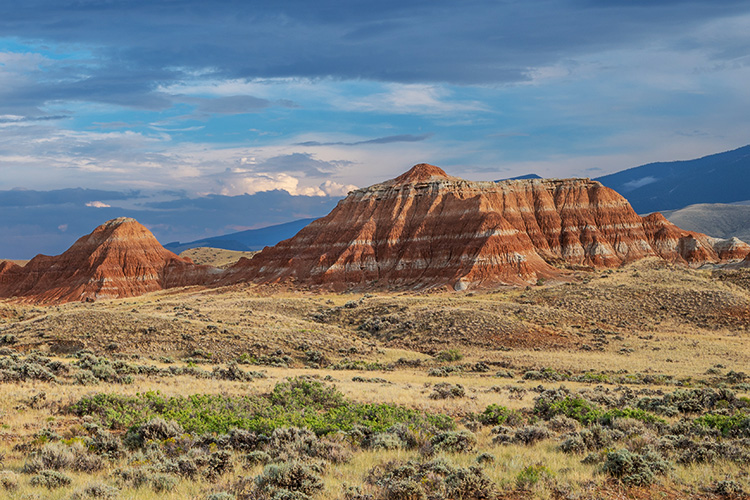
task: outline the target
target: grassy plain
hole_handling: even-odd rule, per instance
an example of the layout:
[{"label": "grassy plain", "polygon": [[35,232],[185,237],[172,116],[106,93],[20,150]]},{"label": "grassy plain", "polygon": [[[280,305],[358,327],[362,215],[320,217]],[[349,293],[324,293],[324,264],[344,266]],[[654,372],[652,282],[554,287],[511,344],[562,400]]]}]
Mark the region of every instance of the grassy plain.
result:
[{"label": "grassy plain", "polygon": [[[666,266],[647,261],[613,271],[577,274],[570,282],[481,292],[333,294],[250,287],[169,291],[125,300],[43,307],[7,302],[0,305],[0,447],[0,498],[53,498],[202,499],[225,492],[239,498],[387,500],[434,498],[745,498],[750,492],[750,416],[750,369],[750,295],[744,270],[725,274]],[[363,438],[360,431],[339,423],[318,435],[243,446],[217,432],[208,437],[189,433],[189,418],[178,435],[151,433],[140,420],[122,427],[111,415],[73,411],[75,404],[98,394],[133,397],[157,390],[163,398],[201,394],[225,397],[229,407],[248,395],[265,405],[289,378],[337,390],[335,411],[348,411],[361,405],[382,405],[381,412],[403,407],[423,415],[446,415],[455,427],[447,432],[409,419],[409,431],[388,430]],[[279,464],[301,462],[321,483],[311,490],[262,481],[272,473],[248,454],[262,452]],[[54,461],[34,466],[43,454],[63,451],[76,457],[56,468],[72,482],[51,489],[34,479]],[[296,408],[293,416],[273,414],[278,425],[327,412],[326,403],[296,395],[283,405]],[[514,418],[500,422],[481,417],[492,404]],[[96,442],[108,435],[120,443],[118,452],[106,454]],[[451,431],[459,445],[445,445],[435,436]],[[198,472],[186,473],[178,465],[191,459]],[[430,465],[437,457],[448,460],[448,469]],[[223,451],[226,464],[212,472]],[[175,441],[195,451],[175,451]],[[38,370],[41,365],[54,375],[54,381]],[[546,397],[551,410],[538,402]]]}]

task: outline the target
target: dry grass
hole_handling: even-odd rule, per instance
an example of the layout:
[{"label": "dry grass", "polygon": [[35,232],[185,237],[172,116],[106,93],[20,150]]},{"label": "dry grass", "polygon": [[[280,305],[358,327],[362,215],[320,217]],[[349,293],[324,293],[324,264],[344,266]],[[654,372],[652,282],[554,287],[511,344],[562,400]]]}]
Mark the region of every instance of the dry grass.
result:
[{"label": "dry grass", "polygon": [[[254,287],[217,290],[173,290],[125,300],[39,308],[7,302],[0,304],[0,334],[16,336],[15,349],[59,352],[60,360],[70,362],[64,352],[87,348],[102,354],[117,355],[134,362],[160,365],[164,356],[180,361],[200,350],[222,363],[247,353],[256,356],[282,351],[293,358],[293,367],[244,366],[265,372],[269,378],[238,382],[180,376],[156,379],[137,374],[130,385],[102,383],[94,387],[38,382],[0,383],[0,453],[5,453],[2,469],[18,471],[27,457],[13,448],[46,427],[62,433],[80,422],[63,410],[68,404],[96,391],[129,395],[155,389],[168,396],[200,393],[234,395],[266,393],[289,376],[330,377],[347,398],[360,402],[391,403],[462,418],[497,403],[518,410],[532,407],[535,386],[558,387],[561,383],[521,379],[525,371],[547,368],[579,375],[587,371],[662,374],[698,380],[719,363],[724,371],[747,371],[750,364],[750,294],[740,278],[722,279],[707,272],[659,266],[646,262],[616,271],[581,277],[577,282],[479,293],[363,294],[324,295],[311,292],[270,292]],[[497,459],[485,472],[502,488],[513,488],[517,475],[527,466],[542,463],[553,472],[556,483],[570,485],[572,494],[596,491],[610,498],[607,482],[594,465],[581,464],[581,456],[562,454],[553,439],[529,447],[493,445],[488,429],[479,431],[477,452],[449,456],[456,464],[469,465],[480,451],[492,453]],[[363,451],[356,452],[350,463],[330,468],[325,476],[325,490],[315,498],[340,498],[343,483],[361,485],[369,469],[388,460],[415,458],[416,451]],[[750,491],[750,483],[737,464],[719,461],[710,464],[679,466],[660,483],[665,492],[694,492],[726,477],[737,478]],[[318,350],[333,362],[346,358],[389,365],[401,360],[421,360],[422,366],[373,371],[305,368],[305,351]],[[218,484],[183,481],[172,491],[158,494],[147,488],[123,490],[120,499],[202,498],[231,481],[226,477]],[[108,482],[108,469],[95,475],[73,474],[74,485],[49,492],[30,486],[24,474],[14,498],[69,498],[72,492],[97,478]],[[429,368],[444,365],[432,357],[448,347],[459,350],[465,358],[452,364],[472,365],[480,360],[491,365],[488,373],[466,372],[437,377],[428,375]],[[430,399],[433,384],[443,382],[463,385],[467,396],[453,400]],[[534,487],[533,498],[553,498],[552,486],[544,482]],[[46,402],[33,408],[28,405],[32,395],[46,392]],[[354,376],[382,378],[389,383],[353,382]],[[245,471],[238,467],[234,476],[258,474],[261,468]],[[573,389],[592,385],[565,381],[564,386]],[[510,371],[514,378],[494,377],[497,370]],[[527,390],[521,397],[511,396],[510,387]],[[649,389],[671,391],[675,387],[650,385]]]},{"label": "dry grass", "polygon": [[252,258],[258,251],[237,251],[208,247],[198,247],[183,251],[179,255],[182,257],[190,258],[194,263],[198,264],[207,265],[219,268],[227,268],[239,261],[241,257]]}]

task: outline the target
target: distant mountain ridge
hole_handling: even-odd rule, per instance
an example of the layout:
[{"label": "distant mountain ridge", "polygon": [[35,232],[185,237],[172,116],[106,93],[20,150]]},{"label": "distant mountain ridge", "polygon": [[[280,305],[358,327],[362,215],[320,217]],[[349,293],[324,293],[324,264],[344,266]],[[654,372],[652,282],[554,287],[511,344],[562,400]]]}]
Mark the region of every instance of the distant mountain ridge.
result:
[{"label": "distant mountain ridge", "polygon": [[750,150],[750,145],[733,150],[685,161],[662,162],[647,164],[594,179],[624,196],[638,213],[644,214],[656,211],[674,210],[701,203],[731,203],[750,200]]},{"label": "distant mountain ridge", "polygon": [[261,250],[267,246],[273,246],[279,242],[292,237],[300,230],[316,219],[312,218],[307,218],[261,228],[242,231],[214,237],[197,240],[185,243],[177,242],[167,243],[164,247],[177,254],[189,249],[201,247],[207,247],[238,251],[254,251]]}]

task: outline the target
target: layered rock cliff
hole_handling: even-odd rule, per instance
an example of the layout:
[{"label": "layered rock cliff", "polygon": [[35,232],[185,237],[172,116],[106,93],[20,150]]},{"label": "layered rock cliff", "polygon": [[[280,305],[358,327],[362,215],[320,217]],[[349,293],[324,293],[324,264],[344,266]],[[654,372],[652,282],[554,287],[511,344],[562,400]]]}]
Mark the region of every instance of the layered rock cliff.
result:
[{"label": "layered rock cliff", "polygon": [[609,268],[646,257],[655,257],[692,266],[743,258],[750,250],[744,243],[718,240],[696,233],[681,230],[658,213],[640,218],[623,197],[597,182],[586,179],[545,180],[539,179],[512,180],[500,182],[473,182],[449,176],[437,166],[420,164],[395,179],[350,193],[330,214],[312,223],[292,238],[262,251],[251,260],[243,259],[230,269],[222,282],[292,283],[337,289],[356,288],[419,288],[447,285],[460,289],[504,283],[521,284],[559,275],[565,266]]},{"label": "layered rock cliff", "polygon": [[90,234],[81,238],[65,252],[58,256],[38,255],[23,267],[9,262],[0,262],[0,298],[15,297],[32,302],[61,302],[130,297],[153,291],[174,287],[206,283],[214,277],[216,271],[207,266],[198,266],[189,259],[184,259],[163,248],[150,231],[133,219],[119,218],[107,222],[98,227]]}]

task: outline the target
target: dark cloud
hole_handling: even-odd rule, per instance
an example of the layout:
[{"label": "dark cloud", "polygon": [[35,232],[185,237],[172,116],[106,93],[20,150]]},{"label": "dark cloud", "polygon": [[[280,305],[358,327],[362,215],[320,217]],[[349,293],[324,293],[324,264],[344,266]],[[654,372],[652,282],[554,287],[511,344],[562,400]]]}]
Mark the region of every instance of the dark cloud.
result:
[{"label": "dark cloud", "polygon": [[30,207],[72,205],[84,206],[86,202],[97,201],[124,200],[137,197],[139,193],[131,191],[127,193],[94,189],[71,188],[47,191],[42,191],[18,189],[0,191],[0,207]]},{"label": "dark cloud", "polygon": [[[157,110],[169,101],[157,92],[158,83],[168,83],[199,69],[202,75],[237,78],[300,77],[327,77],[406,82],[500,83],[525,79],[529,68],[554,63],[562,59],[637,42],[642,45],[666,36],[683,37],[697,26],[717,18],[749,12],[747,1],[595,2],[591,0],[543,0],[532,5],[521,1],[425,1],[341,2],[332,0],[272,2],[177,0],[165,2],[115,0],[107,2],[72,0],[38,0],[26,2],[5,2],[0,8],[0,31],[7,36],[64,43],[83,43],[97,48],[95,56],[110,63],[98,68],[72,67],[68,76],[78,75],[85,68],[90,77],[48,87],[51,99],[84,97],[122,104],[135,103]],[[40,99],[40,87],[30,91]]]},{"label": "dark cloud", "polygon": [[347,146],[352,146],[372,144],[388,144],[400,142],[419,142],[429,139],[434,134],[423,134],[419,135],[405,134],[397,135],[383,137],[367,140],[351,142],[329,142],[309,141],[298,143],[295,145],[304,146],[336,146],[340,145]]}]

